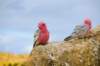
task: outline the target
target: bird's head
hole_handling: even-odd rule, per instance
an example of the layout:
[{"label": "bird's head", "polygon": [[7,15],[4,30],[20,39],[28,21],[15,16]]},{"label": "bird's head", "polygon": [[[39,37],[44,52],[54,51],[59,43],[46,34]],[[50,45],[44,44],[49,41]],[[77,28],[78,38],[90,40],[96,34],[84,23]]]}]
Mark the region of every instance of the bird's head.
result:
[{"label": "bird's head", "polygon": [[89,18],[85,18],[84,21],[84,25],[88,27],[90,30],[92,26],[92,23],[90,19]]},{"label": "bird's head", "polygon": [[38,24],[38,26],[39,30],[43,32],[48,30],[47,29],[46,23],[45,23],[42,21],[41,20]]}]

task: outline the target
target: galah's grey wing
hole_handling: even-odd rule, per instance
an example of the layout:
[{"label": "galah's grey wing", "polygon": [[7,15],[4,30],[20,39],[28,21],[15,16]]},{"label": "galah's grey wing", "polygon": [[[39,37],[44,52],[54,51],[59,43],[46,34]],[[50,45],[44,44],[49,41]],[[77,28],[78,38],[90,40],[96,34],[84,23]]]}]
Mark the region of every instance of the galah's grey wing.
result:
[{"label": "galah's grey wing", "polygon": [[37,31],[34,33],[34,42],[33,47],[37,46],[38,42],[37,40],[39,36],[39,30],[35,30]]},{"label": "galah's grey wing", "polygon": [[81,38],[85,36],[88,31],[88,28],[87,27],[83,25],[84,26],[78,25],[76,26],[75,26],[74,30],[71,35],[65,38],[64,41],[67,41],[73,38]]},{"label": "galah's grey wing", "polygon": [[88,28],[87,27],[83,25],[84,26],[78,25],[77,25],[74,30],[74,31],[71,36],[74,38],[75,36],[75,38],[78,37],[84,37],[88,31]]}]

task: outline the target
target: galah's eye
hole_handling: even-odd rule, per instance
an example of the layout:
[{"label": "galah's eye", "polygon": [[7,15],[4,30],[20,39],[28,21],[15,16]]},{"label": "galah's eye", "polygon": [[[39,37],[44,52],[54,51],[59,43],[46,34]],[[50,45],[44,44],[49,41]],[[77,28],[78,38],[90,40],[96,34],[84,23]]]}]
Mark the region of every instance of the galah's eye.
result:
[{"label": "galah's eye", "polygon": [[87,17],[84,21],[84,24],[89,25],[91,25],[91,20],[88,18]]},{"label": "galah's eye", "polygon": [[45,26],[45,24],[42,24],[42,26]]}]

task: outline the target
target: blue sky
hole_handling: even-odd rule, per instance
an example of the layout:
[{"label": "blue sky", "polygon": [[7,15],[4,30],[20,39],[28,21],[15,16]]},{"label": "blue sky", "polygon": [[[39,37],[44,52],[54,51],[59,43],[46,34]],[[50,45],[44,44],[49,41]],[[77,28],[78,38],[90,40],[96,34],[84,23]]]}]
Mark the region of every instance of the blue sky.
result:
[{"label": "blue sky", "polygon": [[8,52],[19,53],[29,53],[31,50],[33,42],[33,36],[35,31],[37,27],[37,25],[40,20],[44,20],[46,23],[48,27],[50,34],[50,42],[53,41],[61,41],[73,31],[74,26],[78,24],[82,24],[83,20],[85,17],[89,17],[92,21],[93,23],[93,27],[94,27],[99,24],[100,24],[100,1],[98,0],[0,0],[0,51]]}]

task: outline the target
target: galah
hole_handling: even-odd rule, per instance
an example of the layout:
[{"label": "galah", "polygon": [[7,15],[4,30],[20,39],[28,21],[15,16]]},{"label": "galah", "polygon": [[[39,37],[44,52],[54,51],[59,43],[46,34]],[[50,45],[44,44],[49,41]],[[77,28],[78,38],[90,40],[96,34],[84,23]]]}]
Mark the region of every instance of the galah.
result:
[{"label": "galah", "polygon": [[71,35],[65,38],[64,41],[67,41],[73,38],[84,38],[90,31],[91,33],[91,30],[92,24],[90,19],[88,18],[86,18],[83,23],[83,25],[79,25],[75,26],[75,28]]},{"label": "galah", "polygon": [[33,47],[40,45],[46,45],[48,43],[49,37],[49,32],[46,25],[42,20],[40,23],[39,21],[38,28],[35,33],[34,36],[34,42]]}]

